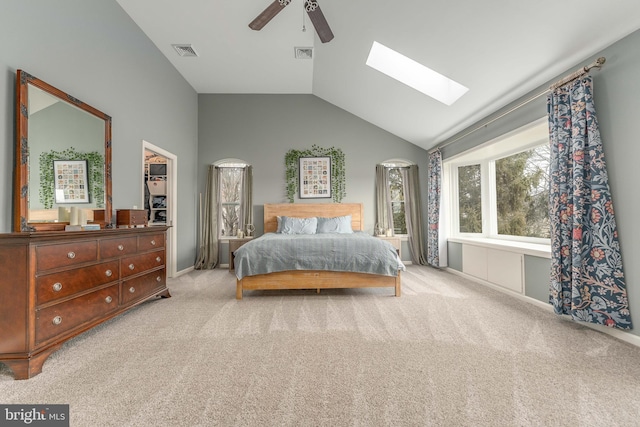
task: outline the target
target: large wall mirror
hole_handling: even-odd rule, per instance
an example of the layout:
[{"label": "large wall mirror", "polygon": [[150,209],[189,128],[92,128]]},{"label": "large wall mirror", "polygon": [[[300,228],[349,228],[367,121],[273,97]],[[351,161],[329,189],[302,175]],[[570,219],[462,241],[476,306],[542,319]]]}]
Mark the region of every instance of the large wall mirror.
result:
[{"label": "large wall mirror", "polygon": [[111,157],[111,117],[22,70],[17,70],[17,93],[16,112],[17,134],[14,200],[14,232],[64,230],[66,225],[82,222],[97,223],[103,228],[111,225],[112,200]]}]

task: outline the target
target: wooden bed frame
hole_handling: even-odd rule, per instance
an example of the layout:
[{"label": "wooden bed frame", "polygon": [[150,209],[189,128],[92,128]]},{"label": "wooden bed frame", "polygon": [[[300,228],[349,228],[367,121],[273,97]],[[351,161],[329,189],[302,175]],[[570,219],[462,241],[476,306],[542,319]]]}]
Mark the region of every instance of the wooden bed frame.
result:
[{"label": "wooden bed frame", "polygon": [[[386,287],[394,287],[396,297],[401,297],[401,281],[400,270],[397,276],[388,276],[350,272],[339,272],[315,270],[301,270],[280,272],[250,276],[246,276],[242,279],[237,279],[236,298],[242,299],[244,290],[274,290],[297,289],[316,289],[319,294],[320,289],[345,288]],[[302,203],[294,204],[289,203],[285,204],[264,204],[264,232],[275,232],[277,228],[277,216],[285,216],[302,218],[309,217],[334,217],[348,215],[352,215],[352,228],[361,232],[364,228],[363,207],[362,203]]]}]

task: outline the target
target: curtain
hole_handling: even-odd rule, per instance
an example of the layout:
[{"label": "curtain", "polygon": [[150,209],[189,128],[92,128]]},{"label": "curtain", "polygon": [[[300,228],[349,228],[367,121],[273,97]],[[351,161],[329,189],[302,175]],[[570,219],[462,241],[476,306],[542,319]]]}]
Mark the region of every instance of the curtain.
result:
[{"label": "curtain", "polygon": [[243,169],[243,188],[241,194],[241,217],[243,220],[242,230],[246,232],[248,231],[248,225],[253,225],[252,192],[252,166],[248,165]]},{"label": "curtain", "polygon": [[440,267],[440,212],[441,194],[442,156],[439,149],[429,154],[429,172],[428,195],[428,210],[427,253],[427,263],[436,267]]},{"label": "curtain", "polygon": [[205,197],[204,204],[200,209],[199,247],[197,259],[194,266],[195,269],[211,269],[215,268],[218,262],[218,229],[217,225],[218,219],[218,171],[215,165],[209,165],[207,179],[205,190]]},{"label": "curtain", "polygon": [[547,102],[551,150],[550,183],[550,206],[552,265],[549,301],[557,314],[568,314],[575,320],[604,325],[625,330],[632,329],[618,236],[601,139],[599,132],[592,92],[592,80],[589,75],[554,90],[548,97]]},{"label": "curtain", "polygon": [[405,214],[409,246],[411,253],[412,263],[422,265],[427,264],[424,254],[424,236],[422,224],[421,204],[419,186],[418,165],[411,165],[407,168],[400,168],[400,172],[402,176],[405,205]]},{"label": "curtain", "polygon": [[383,165],[379,164],[376,167],[376,220],[377,226],[383,230],[394,229],[391,202],[388,192],[388,185],[389,179],[388,168]]},{"label": "curtain", "polygon": [[242,179],[242,196],[240,196],[240,208],[242,211],[242,217],[244,221],[244,227],[241,228],[245,231],[245,233],[249,231],[249,225],[254,226],[253,219],[253,168],[251,165],[247,165],[244,169]]}]

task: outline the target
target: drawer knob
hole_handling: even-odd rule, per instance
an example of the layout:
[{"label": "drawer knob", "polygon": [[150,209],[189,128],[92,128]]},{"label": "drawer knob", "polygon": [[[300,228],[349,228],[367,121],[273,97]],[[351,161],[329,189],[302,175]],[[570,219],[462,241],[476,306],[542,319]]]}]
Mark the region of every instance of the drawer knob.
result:
[{"label": "drawer knob", "polygon": [[58,292],[62,290],[63,286],[60,282],[57,282],[52,285],[53,291]]},{"label": "drawer knob", "polygon": [[156,241],[155,240],[151,240],[151,245],[155,246],[156,245]]},{"label": "drawer knob", "polygon": [[157,276],[156,280],[157,282],[161,282],[162,280],[163,279],[159,276]]},{"label": "drawer knob", "polygon": [[112,270],[106,270],[105,274],[107,277],[111,277],[113,273],[112,274]]},{"label": "drawer knob", "polygon": [[158,263],[162,261],[162,258],[158,256],[156,259],[156,260]]},{"label": "drawer knob", "polygon": [[134,288],[133,286],[129,288],[129,292],[131,293],[135,293],[135,286]]},{"label": "drawer knob", "polygon": [[119,251],[123,251],[124,250],[124,246],[121,244],[119,244],[117,248]]},{"label": "drawer knob", "polygon": [[113,299],[112,298],[111,296],[107,296],[105,299],[105,301],[107,304],[111,303]]},{"label": "drawer knob", "polygon": [[68,251],[67,257],[70,259],[74,259],[76,255],[75,252],[71,251],[69,253]]},{"label": "drawer knob", "polygon": [[133,263],[129,264],[128,268],[131,270],[134,270],[135,268],[135,267]]},{"label": "drawer knob", "polygon": [[55,316],[52,321],[53,324],[56,325],[60,325],[62,322],[62,317],[60,316]]}]

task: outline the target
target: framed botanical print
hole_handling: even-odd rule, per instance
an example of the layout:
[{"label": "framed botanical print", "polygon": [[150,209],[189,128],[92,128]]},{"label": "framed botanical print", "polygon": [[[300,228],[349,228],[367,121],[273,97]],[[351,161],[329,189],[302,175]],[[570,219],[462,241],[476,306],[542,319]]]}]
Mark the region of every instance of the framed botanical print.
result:
[{"label": "framed botanical print", "polygon": [[88,178],[88,164],[87,160],[53,160],[54,174],[55,203],[61,204],[66,203],[89,203]]},{"label": "framed botanical print", "polygon": [[301,199],[310,198],[331,198],[331,156],[324,156],[322,157],[299,157],[299,196]]}]

